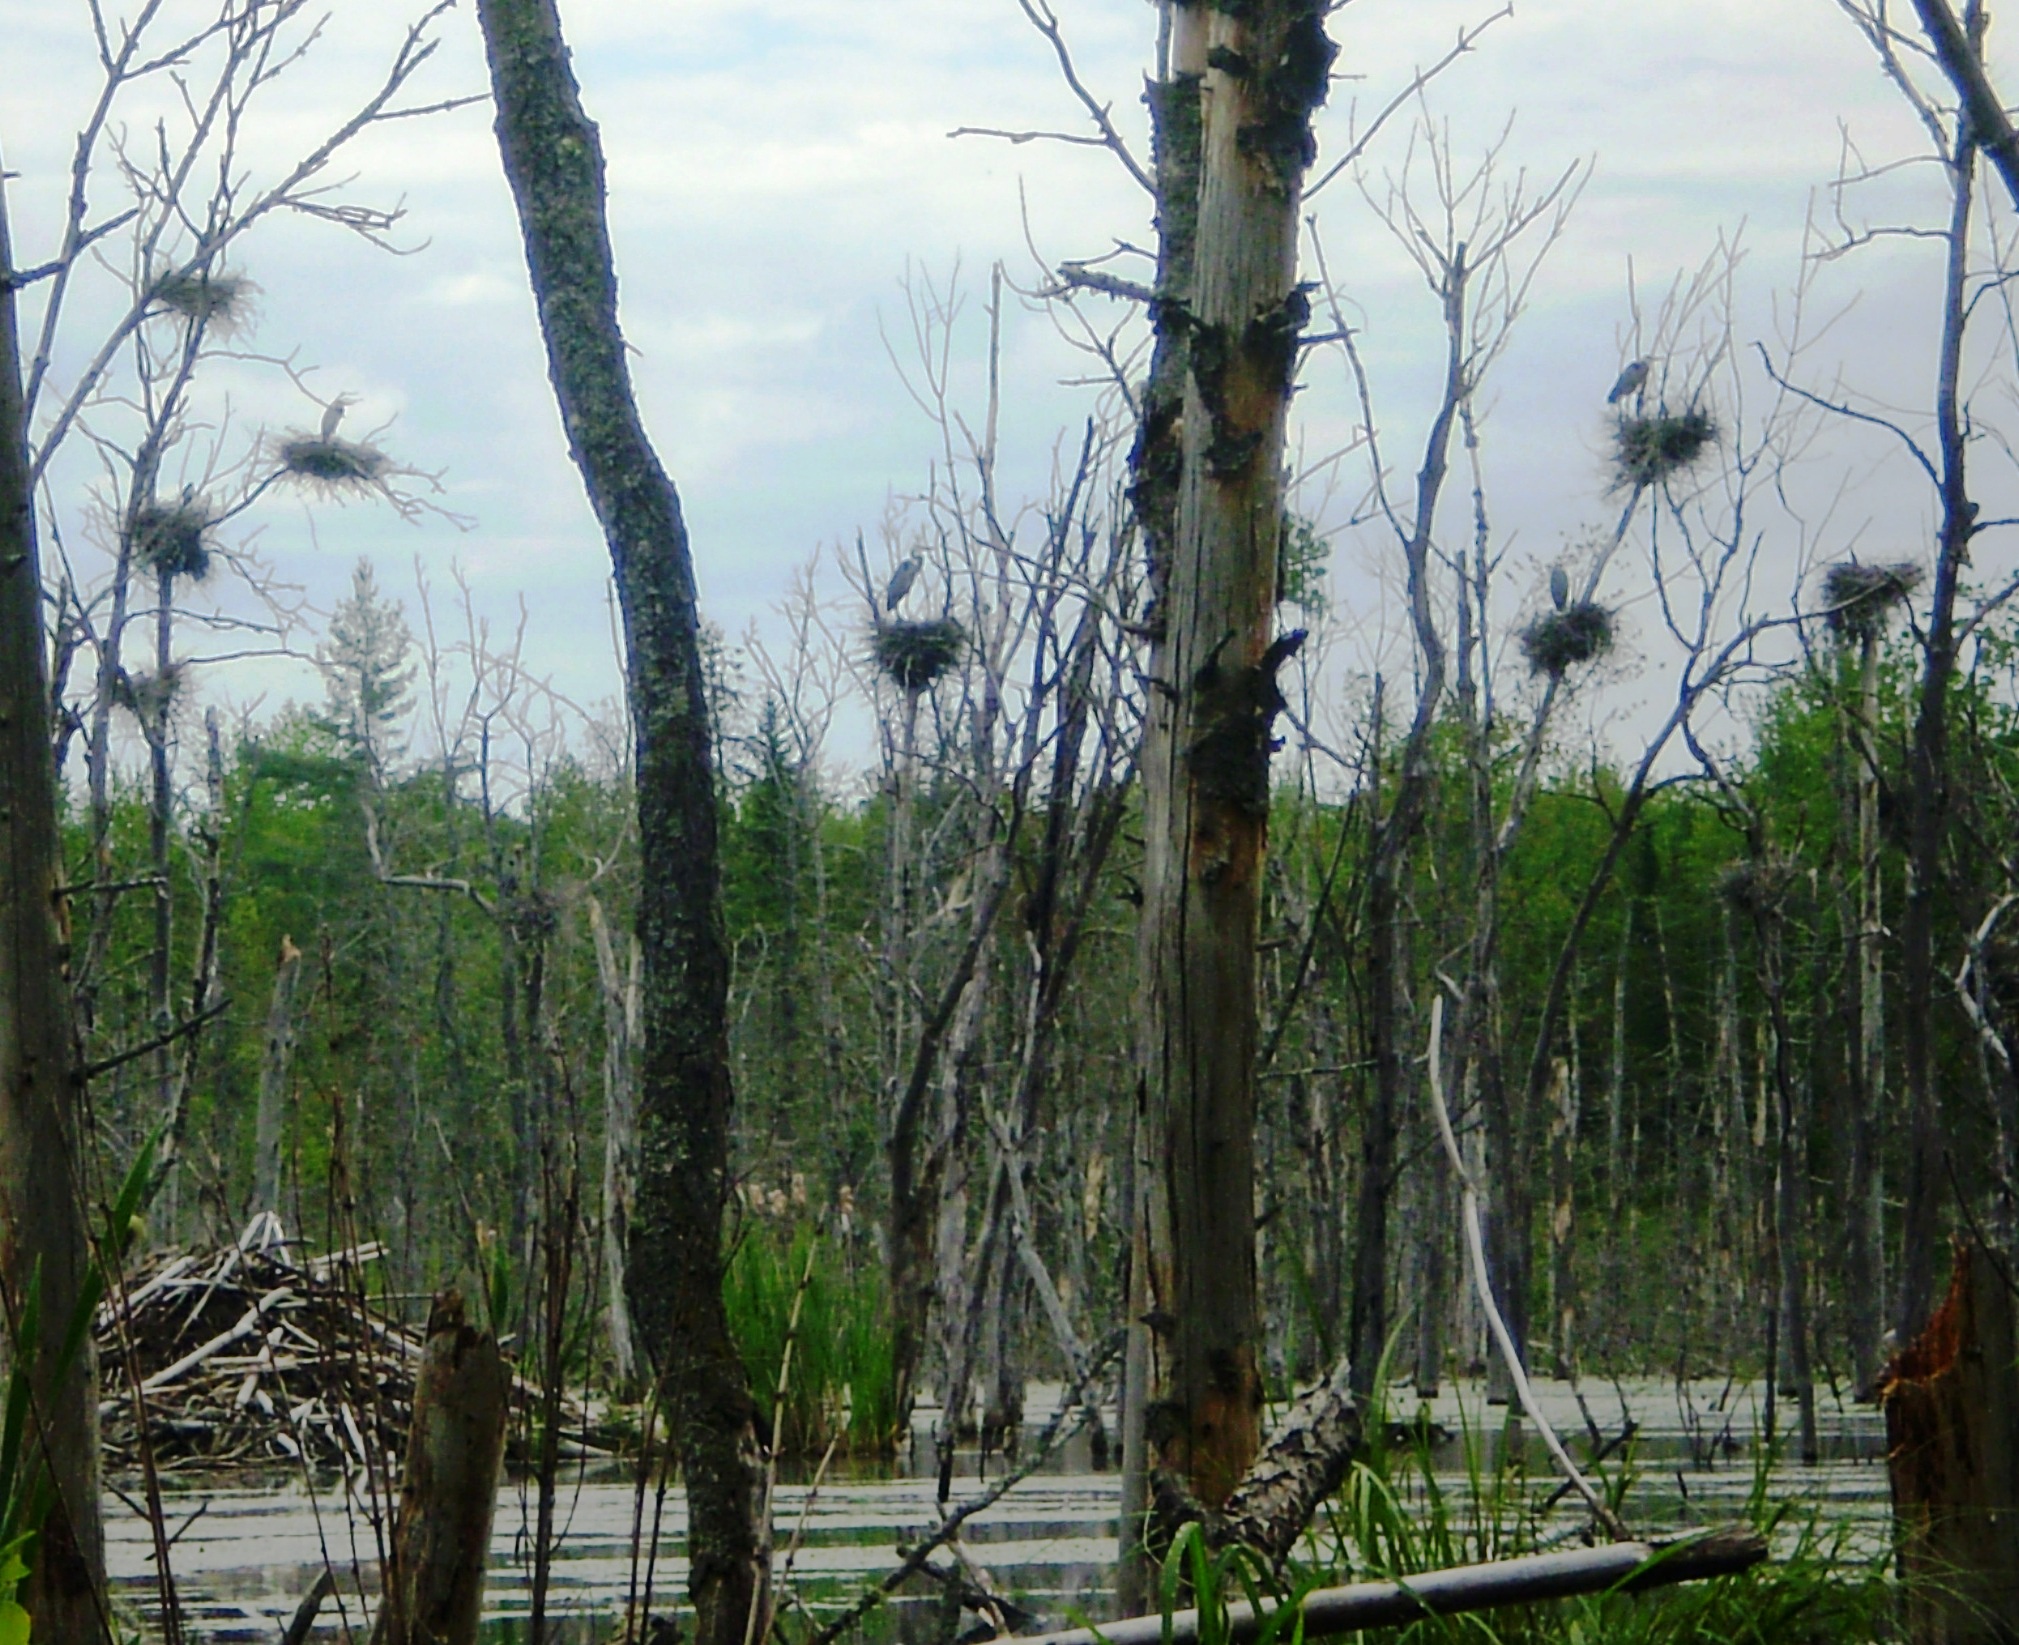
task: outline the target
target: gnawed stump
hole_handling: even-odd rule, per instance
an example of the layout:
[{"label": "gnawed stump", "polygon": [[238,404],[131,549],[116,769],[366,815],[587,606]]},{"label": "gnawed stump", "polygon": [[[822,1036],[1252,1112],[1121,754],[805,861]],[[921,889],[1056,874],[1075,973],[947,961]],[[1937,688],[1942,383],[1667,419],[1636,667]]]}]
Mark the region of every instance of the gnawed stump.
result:
[{"label": "gnawed stump", "polygon": [[452,1288],[435,1298],[413,1400],[413,1414],[384,1599],[372,1634],[372,1645],[475,1645],[508,1406],[510,1378],[493,1337],[466,1324],[461,1295]]},{"label": "gnawed stump", "polygon": [[1889,1474],[1895,1518],[1901,1536],[1906,1620],[1914,1645],[1989,1645],[2019,1641],[2019,1350],[2010,1267],[1979,1245],[1958,1248],[1948,1294],[1925,1330],[1886,1367],[1881,1396],[1887,1425]]}]

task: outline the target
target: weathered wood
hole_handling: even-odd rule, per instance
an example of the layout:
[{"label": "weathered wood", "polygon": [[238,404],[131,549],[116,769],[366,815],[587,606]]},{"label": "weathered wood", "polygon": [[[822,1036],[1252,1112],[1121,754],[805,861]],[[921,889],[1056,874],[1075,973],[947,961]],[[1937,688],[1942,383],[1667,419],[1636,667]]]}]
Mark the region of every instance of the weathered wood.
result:
[{"label": "weathered wood", "polygon": [[2019,1639],[2019,1353],[2011,1272],[1995,1255],[1974,1244],[1957,1252],[1948,1295],[1923,1332],[1888,1367],[1882,1391],[1895,1519],[1901,1534],[1906,1620],[1915,1645],[1970,1645]]},{"label": "weathered wood", "polygon": [[373,1645],[475,1645],[480,1617],[485,1566],[502,1457],[510,1379],[494,1337],[467,1324],[461,1295],[451,1288],[434,1301],[418,1380],[384,1598],[372,1634]]},{"label": "weathered wood", "polygon": [[[1257,1036],[1256,951],[1265,856],[1273,721],[1282,704],[1276,677],[1304,636],[1275,634],[1285,415],[1308,298],[1296,275],[1299,189],[1313,150],[1309,116],[1325,94],[1332,52],[1320,0],[1270,0],[1238,8],[1179,7],[1178,27],[1206,28],[1196,250],[1189,291],[1160,295],[1158,326],[1184,330],[1188,351],[1175,490],[1175,534],[1150,580],[1157,593],[1143,758],[1144,808],[1143,911],[1140,934],[1146,1271],[1136,1277],[1130,1316],[1148,1325],[1147,1403],[1130,1390],[1146,1443],[1127,1445],[1130,1463],[1176,1473],[1205,1506],[1219,1506],[1243,1477],[1259,1446],[1262,1401],[1254,1228],[1254,1137]],[[1138,453],[1138,505],[1167,494],[1147,426]],[[1184,202],[1163,199],[1159,215],[1169,233]],[[1140,1501],[1140,1485],[1129,1486],[1125,1514]]]},{"label": "weathered wood", "polygon": [[58,838],[40,573],[4,196],[0,196],[0,1281],[12,1320],[35,1299],[42,1324],[31,1366],[38,1457],[55,1498],[19,1598],[33,1616],[37,1645],[83,1645],[106,1636],[94,1350],[89,1342],[66,1362],[63,1342],[85,1291],[90,1263],[83,1210],[79,1079],[74,1065],[71,1004],[64,976],[70,938]]},{"label": "weathered wood", "polygon": [[[1406,1624],[1429,1616],[1452,1615],[1506,1605],[1532,1603],[1617,1589],[1630,1593],[1741,1572],[1766,1560],[1766,1541],[1751,1530],[1731,1528],[1669,1541],[1636,1541],[1446,1569],[1411,1577],[1405,1582],[1374,1582],[1314,1591],[1301,1604],[1305,1637],[1327,1637],[1363,1629]],[[1199,1612],[1185,1609],[1167,1619],[1155,1614],[1030,1638],[1019,1645],[1193,1645],[1200,1637]],[[1224,1638],[1234,1645],[1254,1638],[1274,1606],[1228,1605]]]}]

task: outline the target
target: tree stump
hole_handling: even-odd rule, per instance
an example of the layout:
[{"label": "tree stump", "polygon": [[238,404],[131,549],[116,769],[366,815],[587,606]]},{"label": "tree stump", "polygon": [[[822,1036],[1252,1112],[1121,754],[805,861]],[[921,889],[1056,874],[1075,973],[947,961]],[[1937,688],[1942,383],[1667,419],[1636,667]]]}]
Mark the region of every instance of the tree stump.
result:
[{"label": "tree stump", "polygon": [[372,1634],[372,1645],[475,1645],[505,1431],[510,1379],[494,1338],[466,1323],[461,1295],[452,1288],[434,1299],[417,1381],[397,1519],[383,1600]]},{"label": "tree stump", "polygon": [[1947,1296],[1923,1332],[1888,1367],[1883,1386],[1891,1492],[1901,1540],[1907,1626],[1914,1645],[1989,1645],[2019,1641],[2019,1338],[2015,1338],[2015,1300],[2010,1266],[1981,1246],[1959,1247]]}]

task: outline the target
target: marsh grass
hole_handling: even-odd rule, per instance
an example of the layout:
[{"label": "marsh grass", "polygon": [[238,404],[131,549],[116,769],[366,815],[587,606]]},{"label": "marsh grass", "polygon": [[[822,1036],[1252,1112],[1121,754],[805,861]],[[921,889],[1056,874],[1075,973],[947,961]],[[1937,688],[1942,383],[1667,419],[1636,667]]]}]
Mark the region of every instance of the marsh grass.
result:
[{"label": "marsh grass", "polygon": [[[1238,1552],[1210,1557],[1198,1536],[1181,1534],[1164,1562],[1161,1600],[1166,1619],[1181,1604],[1196,1604],[1201,1614],[1201,1645],[1226,1645],[1228,1604],[1244,1599],[1294,1600],[1317,1588],[1358,1582],[1403,1580],[1431,1570],[1548,1551],[1574,1542],[1579,1532],[1570,1516],[1547,1517],[1541,1507],[1556,1481],[1530,1474],[1517,1455],[1468,1423],[1459,1437],[1464,1461],[1457,1489],[1440,1479],[1433,1448],[1420,1427],[1392,1429],[1378,1396],[1366,1426],[1370,1442],[1303,1545],[1306,1555],[1279,1578]],[[1888,1551],[1853,1548],[1850,1527],[1828,1522],[1820,1505],[1773,1498],[1771,1448],[1760,1446],[1743,1516],[1774,1548],[1769,1562],[1743,1574],[1633,1595],[1621,1591],[1423,1621],[1340,1636],[1361,1645],[1755,1645],[1839,1645],[1893,1639],[1897,1588]],[[1616,1509],[1625,1501],[1635,1477],[1630,1445],[1626,1455],[1588,1468]],[[1301,1645],[1303,1635],[1286,1610],[1270,1620],[1269,1640]],[[1391,1432],[1417,1436],[1391,1445]]]},{"label": "marsh grass", "polygon": [[[832,1440],[854,1455],[883,1455],[893,1450],[898,1427],[887,1309],[880,1275],[872,1266],[848,1271],[816,1229],[804,1225],[791,1229],[750,1228],[732,1256],[723,1292],[732,1331],[749,1373],[754,1396],[769,1418],[778,1454],[819,1456]],[[776,1396],[789,1333],[793,1341],[791,1373],[782,1403]],[[805,1285],[796,1332],[791,1329],[792,1308],[804,1275]]]}]

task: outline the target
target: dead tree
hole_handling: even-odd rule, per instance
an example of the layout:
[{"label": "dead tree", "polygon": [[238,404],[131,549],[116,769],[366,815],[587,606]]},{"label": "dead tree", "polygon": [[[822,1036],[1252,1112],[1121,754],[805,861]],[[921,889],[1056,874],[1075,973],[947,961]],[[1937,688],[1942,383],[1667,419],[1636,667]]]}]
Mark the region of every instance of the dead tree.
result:
[{"label": "dead tree", "polygon": [[485,0],[479,10],[495,98],[500,149],[517,206],[552,379],[572,453],[609,544],[624,624],[638,807],[642,1047],[638,1100],[640,1167],[627,1268],[641,1347],[669,1409],[684,1473],[692,1529],[690,1589],[702,1645],[740,1645],[768,1616],[769,1547],[750,1389],[724,1317],[722,1236],[732,1109],[726,1022],[728,964],[720,904],[716,798],[693,566],[677,495],[641,425],[618,323],[600,140],[580,101],[552,0]]}]

